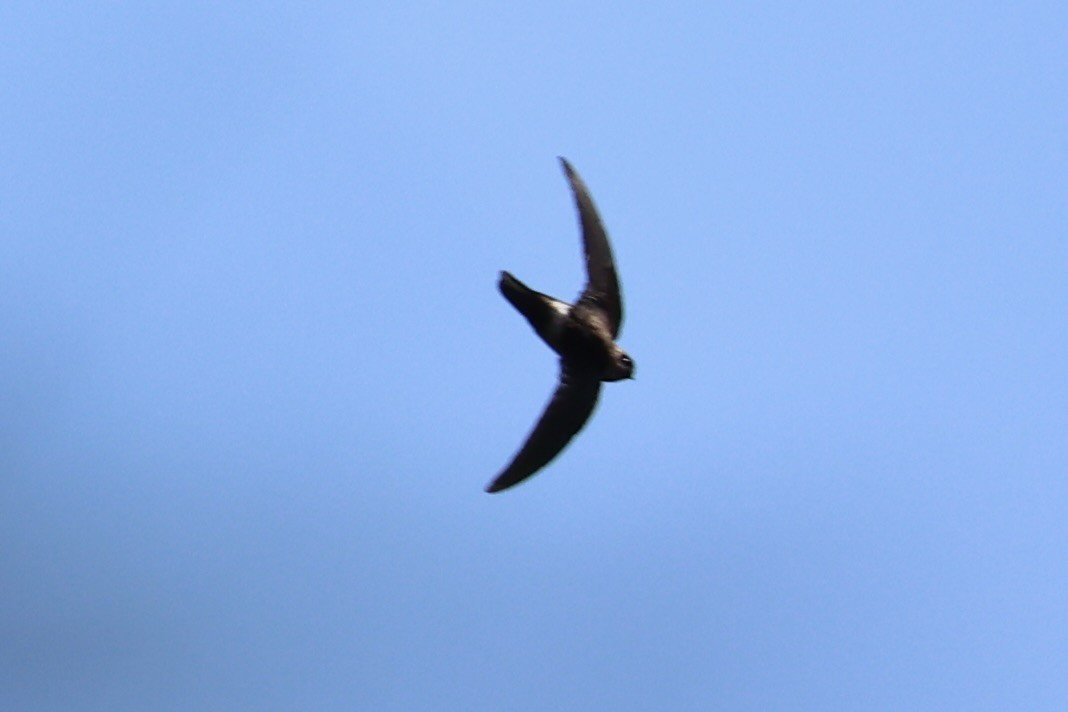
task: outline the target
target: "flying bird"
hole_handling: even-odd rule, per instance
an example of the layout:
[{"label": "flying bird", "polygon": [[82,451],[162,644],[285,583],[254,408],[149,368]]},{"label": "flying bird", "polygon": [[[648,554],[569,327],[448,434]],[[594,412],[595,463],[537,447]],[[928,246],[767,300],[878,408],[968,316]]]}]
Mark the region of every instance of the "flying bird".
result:
[{"label": "flying bird", "polygon": [[602,383],[634,378],[635,364],[629,355],[614,342],[621,329],[623,312],[619,283],[608,238],[593,201],[583,181],[565,158],[560,161],[573,193],[580,221],[588,283],[575,303],[571,304],[533,290],[506,271],[501,272],[498,287],[502,294],[527,320],[535,331],[559,356],[559,383],[543,414],[514,458],[485,489],[493,494],[518,484],[548,464],[582,428],[594,410]]}]

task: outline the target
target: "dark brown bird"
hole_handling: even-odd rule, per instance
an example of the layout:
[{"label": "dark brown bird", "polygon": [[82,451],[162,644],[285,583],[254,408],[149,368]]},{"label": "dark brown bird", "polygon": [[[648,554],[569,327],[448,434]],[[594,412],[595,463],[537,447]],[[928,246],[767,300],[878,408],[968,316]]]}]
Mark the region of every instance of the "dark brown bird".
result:
[{"label": "dark brown bird", "polygon": [[594,410],[602,382],[634,378],[635,363],[615,342],[622,324],[622,300],[612,253],[605,230],[585,184],[565,158],[559,159],[572,189],[580,219],[588,283],[576,302],[570,304],[533,290],[505,271],[501,273],[498,286],[502,294],[528,321],[539,336],[559,355],[560,369],[559,384],[539,421],[511,462],[485,489],[491,493],[512,487],[535,473],[551,461],[582,428]]}]

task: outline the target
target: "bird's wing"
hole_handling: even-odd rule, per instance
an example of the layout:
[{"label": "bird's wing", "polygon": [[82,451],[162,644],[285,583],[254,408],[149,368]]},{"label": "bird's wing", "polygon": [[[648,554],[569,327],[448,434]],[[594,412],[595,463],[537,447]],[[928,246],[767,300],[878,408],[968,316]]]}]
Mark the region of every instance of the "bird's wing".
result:
[{"label": "bird's wing", "polygon": [[606,321],[605,326],[614,339],[619,333],[623,318],[622,301],[617,274],[609,241],[595,205],[583,181],[566,159],[560,157],[560,161],[572,189],[580,220],[588,282],[578,301],[602,312]]},{"label": "bird's wing", "polygon": [[600,389],[600,380],[585,374],[579,374],[562,366],[559,384],[544,412],[523,446],[510,463],[486,488],[487,493],[497,492],[515,485],[532,475],[551,461],[569,442],[588,420],[596,404]]}]

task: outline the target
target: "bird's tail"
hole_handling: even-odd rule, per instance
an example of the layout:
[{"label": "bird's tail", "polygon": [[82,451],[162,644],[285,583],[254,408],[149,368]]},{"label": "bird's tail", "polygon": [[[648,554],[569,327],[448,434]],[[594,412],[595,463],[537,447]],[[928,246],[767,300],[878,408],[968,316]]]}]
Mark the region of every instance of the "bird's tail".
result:
[{"label": "bird's tail", "polygon": [[525,317],[537,333],[551,345],[551,334],[553,325],[558,318],[561,310],[566,312],[568,305],[532,289],[506,271],[502,271],[500,277],[498,285],[500,291],[513,307]]},{"label": "bird's tail", "polygon": [[538,294],[507,271],[501,271],[498,287],[503,296],[519,311],[525,314],[536,308],[539,301]]}]

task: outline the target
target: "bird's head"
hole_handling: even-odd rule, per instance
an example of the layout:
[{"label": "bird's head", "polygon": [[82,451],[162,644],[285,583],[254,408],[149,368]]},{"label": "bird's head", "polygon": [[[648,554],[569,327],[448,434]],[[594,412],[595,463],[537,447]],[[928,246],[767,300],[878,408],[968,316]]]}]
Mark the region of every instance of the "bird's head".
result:
[{"label": "bird's head", "polygon": [[627,379],[633,379],[636,371],[636,367],[634,361],[628,354],[617,347],[617,349],[613,356],[613,362],[606,377],[602,380],[609,381],[615,381]]}]

